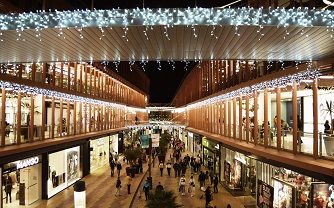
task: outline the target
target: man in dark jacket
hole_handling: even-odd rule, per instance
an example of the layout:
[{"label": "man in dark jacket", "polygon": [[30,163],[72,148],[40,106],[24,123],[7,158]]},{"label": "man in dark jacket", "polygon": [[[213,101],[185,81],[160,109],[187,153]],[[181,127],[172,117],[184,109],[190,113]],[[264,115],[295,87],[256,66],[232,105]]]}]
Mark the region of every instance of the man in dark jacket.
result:
[{"label": "man in dark jacket", "polygon": [[218,186],[219,180],[218,175],[215,175],[213,180],[214,188],[214,193],[218,193]]},{"label": "man in dark jacket", "polygon": [[118,162],[117,165],[118,177],[120,177],[120,172],[122,168],[122,166],[120,162]]},{"label": "man in dark jacket", "polygon": [[175,179],[178,175],[178,174],[180,167],[178,163],[176,163],[178,162],[174,163],[173,167],[175,175]]},{"label": "man in dark jacket", "polygon": [[111,177],[114,176],[115,162],[113,160],[110,160],[109,164],[110,162],[111,173]]},{"label": "man in dark jacket", "polygon": [[200,183],[200,187],[204,187],[205,183],[206,175],[201,171],[199,175],[198,180]]},{"label": "man in dark jacket", "polygon": [[212,196],[211,191],[209,186],[208,186],[205,191],[205,195],[206,203],[205,207],[208,207],[209,204],[212,200]]}]

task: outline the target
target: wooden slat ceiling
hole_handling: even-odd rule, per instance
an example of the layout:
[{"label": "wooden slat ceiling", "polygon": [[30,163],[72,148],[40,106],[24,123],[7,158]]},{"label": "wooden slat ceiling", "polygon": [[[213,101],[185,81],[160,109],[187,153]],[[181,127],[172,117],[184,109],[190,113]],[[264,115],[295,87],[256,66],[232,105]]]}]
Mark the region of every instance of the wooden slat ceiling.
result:
[{"label": "wooden slat ceiling", "polygon": [[[176,61],[185,60],[236,59],[279,60],[318,60],[333,55],[334,41],[331,36],[333,32],[327,31],[326,27],[310,27],[306,28],[293,26],[287,27],[266,26],[258,33],[259,27],[251,26],[240,26],[237,31],[234,26],[224,25],[226,26],[216,26],[214,32],[212,26],[195,26],[195,35],[191,26],[176,26],[168,28],[168,36],[170,40],[166,37],[164,26],[155,26],[147,30],[148,41],[144,33],[145,26],[129,26],[126,37],[124,37],[124,31],[123,27],[103,28],[103,34],[98,27],[83,28],[82,33],[75,28],[62,29],[63,34],[59,36],[60,30],[53,28],[40,30],[40,37],[35,37],[39,32],[32,30],[25,30],[21,32],[12,31],[2,31],[0,46],[0,62],[64,61],[101,61],[105,60],[112,61],[118,60],[125,61],[134,60],[138,61],[143,60],[153,61],[158,60],[172,60]],[[79,38],[81,33],[84,38]]]}]

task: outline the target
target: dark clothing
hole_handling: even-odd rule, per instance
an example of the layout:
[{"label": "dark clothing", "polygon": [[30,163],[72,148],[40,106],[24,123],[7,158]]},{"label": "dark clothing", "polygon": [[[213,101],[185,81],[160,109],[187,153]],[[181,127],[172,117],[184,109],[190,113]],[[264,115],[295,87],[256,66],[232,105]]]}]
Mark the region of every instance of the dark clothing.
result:
[{"label": "dark clothing", "polygon": [[214,193],[218,193],[218,186],[219,180],[217,176],[215,176],[213,181],[214,187]]},{"label": "dark clothing", "polygon": [[144,186],[143,187],[144,193],[145,191],[145,197],[147,201],[149,198],[149,194],[150,186],[148,182],[145,182]]},{"label": "dark clothing", "polygon": [[212,197],[210,189],[206,189],[205,193],[206,205],[207,207],[208,205],[212,199]]},{"label": "dark clothing", "polygon": [[121,186],[121,181],[118,179],[116,183],[116,188],[120,188]]},{"label": "dark clothing", "polygon": [[8,203],[8,197],[10,200],[10,204],[12,200],[11,199],[12,183],[12,181],[10,177],[8,177],[5,183],[6,200],[6,203]]},{"label": "dark clothing", "polygon": [[115,176],[114,175],[115,164],[114,161],[110,161],[111,175],[111,176]]},{"label": "dark clothing", "polygon": [[128,194],[131,194],[130,190],[131,188],[131,184],[127,184]]},{"label": "dark clothing", "polygon": [[158,186],[157,184],[156,191],[156,192],[159,191],[163,191],[164,189],[162,185],[160,183]]},{"label": "dark clothing", "polygon": [[200,183],[200,187],[204,187],[205,183],[206,176],[202,171],[202,174],[201,172],[198,178],[198,179]]},{"label": "dark clothing", "polygon": [[167,168],[168,176],[170,176],[170,172],[171,168]]},{"label": "dark clothing", "polygon": [[120,176],[120,172],[122,168],[122,167],[120,163],[118,163],[116,167],[117,167],[118,174],[118,178]]}]

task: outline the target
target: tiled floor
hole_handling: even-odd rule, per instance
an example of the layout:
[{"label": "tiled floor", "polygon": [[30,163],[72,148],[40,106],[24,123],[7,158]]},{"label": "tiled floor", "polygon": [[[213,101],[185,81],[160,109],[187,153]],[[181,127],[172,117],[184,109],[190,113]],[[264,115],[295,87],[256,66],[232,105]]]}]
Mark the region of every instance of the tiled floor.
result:
[{"label": "tiled floor", "polygon": [[[122,208],[126,208],[130,207],[131,201],[133,199],[135,191],[143,177],[147,178],[147,175],[141,174],[137,174],[132,183],[132,190],[130,195],[127,194],[126,185],[122,184],[121,196],[115,198],[115,185],[116,177],[111,177],[110,172],[109,165],[102,167],[83,179],[86,183],[87,207],[99,207],[104,208],[109,207]],[[171,176],[167,176],[167,172],[165,169],[163,177],[160,176],[160,172],[158,167],[157,160],[155,166],[152,170],[153,184],[155,189],[155,187],[160,180],[165,189],[174,191],[177,196],[178,203],[186,207],[199,208],[203,208],[205,204],[205,199],[200,199],[200,197],[203,193],[196,183],[196,193],[194,197],[192,197],[188,194],[181,196],[178,191],[178,182],[179,178],[175,178],[173,169],[171,172]],[[27,207],[32,208],[43,208],[47,207],[58,208],[64,208],[62,207],[70,208],[74,207],[74,193],[72,185],[48,200],[41,200]],[[218,208],[225,208],[229,203],[234,208],[244,207],[243,202],[249,201],[249,199],[234,197],[220,186],[219,189],[219,193],[214,194],[213,204]],[[138,192],[134,199],[133,208],[141,208],[145,207],[146,203],[144,195],[139,199]],[[125,167],[124,163],[121,175],[121,181],[124,181],[125,175]],[[5,204],[5,207],[15,208],[20,206]],[[185,177],[189,180],[190,172],[188,169]],[[147,169],[147,162],[144,165],[144,174]],[[194,175],[197,182],[198,175]],[[142,184],[138,189],[142,191]]]}]

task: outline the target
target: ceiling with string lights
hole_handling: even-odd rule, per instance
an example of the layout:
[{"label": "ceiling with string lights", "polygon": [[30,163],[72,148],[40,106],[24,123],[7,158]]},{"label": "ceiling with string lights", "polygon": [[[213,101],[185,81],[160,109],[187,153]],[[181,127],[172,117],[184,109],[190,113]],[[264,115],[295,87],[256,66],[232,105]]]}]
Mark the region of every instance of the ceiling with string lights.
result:
[{"label": "ceiling with string lights", "polygon": [[246,8],[225,8],[221,9],[213,8],[161,9],[138,9],[86,10],[29,13],[1,15],[0,20],[0,63],[14,62],[75,61],[169,61],[231,59],[284,60],[317,60],[333,55],[334,39],[334,13],[330,10],[316,10],[304,8],[288,9],[258,9]]}]

